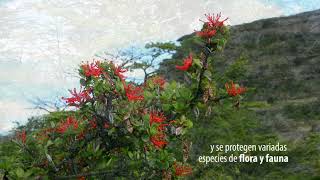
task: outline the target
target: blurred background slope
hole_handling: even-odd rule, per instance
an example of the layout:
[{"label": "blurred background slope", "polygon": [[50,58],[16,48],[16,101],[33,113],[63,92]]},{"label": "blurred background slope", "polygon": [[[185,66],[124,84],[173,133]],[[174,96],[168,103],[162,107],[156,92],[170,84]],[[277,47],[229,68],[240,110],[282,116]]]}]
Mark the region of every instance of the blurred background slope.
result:
[{"label": "blurred background slope", "polygon": [[[284,153],[289,156],[289,163],[281,164],[273,163],[261,165],[247,164],[219,164],[199,165],[194,177],[205,179],[213,177],[220,179],[260,179],[261,177],[275,179],[318,179],[320,172],[320,62],[320,10],[290,16],[266,19],[231,27],[231,36],[224,51],[215,55],[215,67],[217,73],[225,71],[226,65],[242,64],[247,71],[239,68],[229,74],[229,78],[239,82],[252,89],[246,96],[246,100],[258,105],[245,112],[223,109],[216,110],[211,117],[195,123],[192,136],[194,144],[192,153],[193,161],[197,161],[198,156],[209,151],[209,144],[230,144],[234,143],[251,144],[264,144],[280,142],[288,145],[289,152]],[[161,62],[160,71],[167,79],[183,81],[183,74],[175,70],[174,65],[181,61],[183,57],[187,56],[190,50],[197,51],[201,49],[196,42],[195,33],[183,36],[178,40],[181,44],[172,58]],[[222,122],[218,121],[223,113],[226,120]]]},{"label": "blurred background slope", "polygon": [[[314,131],[319,132],[320,128],[319,122],[320,116],[320,103],[319,99],[320,95],[320,10],[317,10],[292,16],[266,19],[231,27],[231,36],[224,51],[216,56],[216,69],[222,72],[225,66],[224,63],[231,64],[240,57],[244,58],[248,60],[247,65],[248,71],[243,78],[240,78],[246,86],[255,88],[255,92],[249,94],[248,100],[265,102],[272,105],[267,108],[261,108],[256,110],[265,122],[265,126],[275,129],[285,137],[295,139],[302,136],[305,132]],[[189,50],[199,48],[194,42],[194,33],[181,37],[179,40],[181,44],[173,58],[163,61],[160,67],[160,71],[169,79],[182,80],[181,73],[175,71],[173,64],[175,64],[188,54]]]}]

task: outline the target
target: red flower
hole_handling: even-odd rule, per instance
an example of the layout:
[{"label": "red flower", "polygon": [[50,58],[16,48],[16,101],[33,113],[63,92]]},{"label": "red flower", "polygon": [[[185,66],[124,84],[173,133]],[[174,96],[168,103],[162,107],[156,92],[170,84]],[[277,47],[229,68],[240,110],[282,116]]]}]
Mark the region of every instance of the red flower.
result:
[{"label": "red flower", "polygon": [[89,122],[91,126],[91,128],[96,129],[97,128],[97,124],[95,119],[94,119],[90,121]]},{"label": "red flower", "polygon": [[17,133],[17,137],[20,141],[21,139],[21,141],[24,145],[26,142],[26,132],[24,129],[21,133]]},{"label": "red flower", "polygon": [[164,85],[166,82],[164,78],[160,76],[156,76],[158,77],[154,77],[152,80],[152,82],[160,87],[160,89],[164,89]]},{"label": "red flower", "polygon": [[81,132],[77,135],[77,139],[80,140],[84,139],[85,137],[85,132],[83,131]]},{"label": "red flower", "polygon": [[169,126],[169,124],[160,124],[157,129],[159,132],[162,132],[166,126]]},{"label": "red flower", "polygon": [[168,143],[165,138],[166,138],[166,136],[164,132],[162,131],[166,130],[164,128],[170,124],[160,124],[167,119],[165,117],[162,113],[157,113],[151,112],[150,115],[150,120],[149,122],[151,127],[153,123],[157,123],[158,125],[157,129],[157,133],[149,138],[151,142],[155,147],[160,149],[165,147],[166,143],[167,145]]},{"label": "red flower", "polygon": [[229,96],[236,96],[242,94],[246,91],[246,88],[238,86],[239,85],[235,84],[231,81],[231,82],[230,86],[227,82],[225,85],[225,87]]},{"label": "red flower", "polygon": [[206,39],[210,39],[212,37],[216,34],[216,30],[212,29],[214,30],[205,29],[204,30],[197,32],[197,35],[202,38]]},{"label": "red flower", "polygon": [[104,128],[108,129],[110,126],[106,121],[104,124]]},{"label": "red flower", "polygon": [[86,180],[85,176],[80,176],[82,177],[78,177],[78,180]]},{"label": "red flower", "polygon": [[53,128],[45,128],[47,129],[42,129],[41,131],[37,133],[37,135],[36,139],[40,141],[43,141],[49,138],[48,134],[49,134],[55,131],[55,129]]},{"label": "red flower", "polygon": [[61,123],[60,124],[57,128],[56,130],[57,132],[62,134],[66,132],[70,127],[73,127],[74,131],[76,129],[78,129],[78,121],[72,117],[68,117],[66,121]]},{"label": "red flower", "polygon": [[86,77],[88,77],[92,76],[97,77],[101,75],[103,71],[103,70],[100,66],[100,61],[94,61],[94,62],[90,64],[87,61],[87,64],[85,64],[81,65],[81,66]]},{"label": "red flower", "polygon": [[149,122],[151,127],[153,123],[161,123],[166,120],[165,116],[161,113],[157,113],[151,112],[150,114],[150,118]]},{"label": "red flower", "polygon": [[127,87],[124,83],[125,92],[126,90],[126,95],[129,101],[134,101],[143,100],[144,98],[143,93],[143,89],[140,87],[136,87],[132,84],[129,84]]},{"label": "red flower", "polygon": [[81,104],[91,99],[90,95],[89,95],[91,91],[92,90],[85,90],[81,91],[81,89],[79,93],[77,93],[75,87],[72,92],[72,90],[69,90],[69,91],[73,97],[67,98],[62,97],[63,101],[64,99],[68,105],[71,106],[79,107],[80,105]]},{"label": "red flower", "polygon": [[116,75],[121,79],[119,80],[124,81],[125,76],[121,73],[123,73],[127,72],[127,69],[122,69],[122,67],[118,66],[120,67],[117,67],[113,65],[114,67],[114,71],[115,75]]},{"label": "red flower", "polygon": [[176,65],[176,69],[178,69],[183,71],[187,71],[192,65],[193,58],[191,52],[188,57],[184,59],[184,64],[181,66]]},{"label": "red flower", "polygon": [[178,122],[176,120],[172,120],[168,123],[172,124]]},{"label": "red flower", "polygon": [[190,175],[192,172],[192,168],[189,166],[184,166],[179,164],[179,166],[175,161],[174,165],[175,173],[176,176],[183,176]]},{"label": "red flower", "polygon": [[220,13],[216,15],[212,14],[213,15],[208,14],[205,14],[207,21],[205,21],[199,20],[201,21],[205,24],[204,25],[202,30],[197,32],[197,35],[202,38],[206,40],[210,43],[211,42],[211,38],[216,35],[217,31],[220,27],[224,26],[224,22],[229,18],[223,19],[225,20],[220,20],[221,16],[221,13]]},{"label": "red flower", "polygon": [[224,26],[224,22],[229,19],[227,18],[221,21],[220,19],[221,17],[221,13],[215,15],[214,14],[210,15],[211,14],[205,14],[206,18],[207,18],[207,22],[203,21],[201,22],[207,23],[209,27],[216,28]]},{"label": "red flower", "polygon": [[160,133],[158,133],[151,137],[150,138],[151,143],[157,148],[161,149],[165,147],[165,145],[169,144],[168,143],[165,139],[165,135]]}]

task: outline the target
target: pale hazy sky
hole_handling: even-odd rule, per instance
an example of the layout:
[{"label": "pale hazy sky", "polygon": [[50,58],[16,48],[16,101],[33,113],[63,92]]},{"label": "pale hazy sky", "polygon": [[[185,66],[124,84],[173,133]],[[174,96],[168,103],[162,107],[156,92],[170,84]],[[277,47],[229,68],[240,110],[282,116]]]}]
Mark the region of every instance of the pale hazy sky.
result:
[{"label": "pale hazy sky", "polygon": [[152,41],[162,41],[175,40],[181,36],[192,32],[200,26],[199,18],[203,18],[203,13],[215,13],[220,12],[231,19],[227,22],[232,25],[253,21],[259,19],[292,14],[319,8],[320,0],[309,0],[303,1],[291,0],[166,0],[73,0],[0,0],[0,128],[0,133],[8,131],[13,125],[13,121],[25,122],[28,116],[44,113],[29,109],[32,106],[28,100],[37,97],[48,99],[67,94],[67,90],[77,85],[78,80],[67,72],[75,74],[77,66],[80,62],[89,60],[95,53],[106,50],[110,51],[116,48],[127,47],[132,44],[142,44]]}]

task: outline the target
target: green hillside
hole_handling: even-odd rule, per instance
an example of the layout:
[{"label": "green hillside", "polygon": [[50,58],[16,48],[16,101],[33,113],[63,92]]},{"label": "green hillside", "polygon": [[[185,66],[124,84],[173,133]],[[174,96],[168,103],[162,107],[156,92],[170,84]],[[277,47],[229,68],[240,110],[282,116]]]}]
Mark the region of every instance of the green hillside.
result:
[{"label": "green hillside", "polygon": [[[234,73],[230,73],[231,78],[250,88],[245,99],[262,106],[251,108],[257,116],[258,124],[253,127],[248,126],[255,117],[245,115],[243,119],[232,118],[226,122],[220,122],[217,114],[194,128],[194,139],[195,147],[193,152],[195,156],[201,154],[208,143],[216,142],[253,144],[257,143],[272,142],[272,135],[276,136],[275,140],[288,144],[290,161],[284,165],[275,164],[262,166],[251,166],[246,164],[241,166],[227,165],[218,166],[212,165],[199,167],[200,171],[195,175],[205,179],[211,177],[237,179],[258,179],[262,177],[274,179],[299,179],[304,178],[311,179],[320,174],[319,149],[320,141],[320,44],[320,10],[284,17],[260,20],[250,23],[230,27],[230,38],[223,52],[215,54],[215,70],[222,73],[228,65],[236,63],[245,64],[246,71],[236,68]],[[160,72],[168,79],[172,80],[183,81],[183,74],[175,70],[175,65],[188,55],[189,50],[200,51],[202,47],[198,45],[195,33],[181,37],[178,41],[181,45],[171,59],[165,60],[160,67]],[[212,130],[217,126],[223,131]]]},{"label": "green hillside", "polygon": [[[225,63],[230,64],[240,57],[243,57],[248,60],[247,66],[248,71],[243,78],[239,78],[245,86],[255,88],[254,92],[248,95],[248,100],[267,102],[273,106],[256,110],[261,115],[261,119],[265,121],[265,127],[272,128],[286,137],[294,139],[300,137],[306,132],[313,131],[319,132],[320,106],[320,18],[320,10],[318,10],[287,17],[283,17],[260,20],[251,23],[234,26],[230,29],[231,36],[223,53],[219,53],[216,57],[216,69],[223,71]],[[168,79],[183,80],[182,74],[174,69],[174,65],[188,54],[189,50],[196,48],[200,50],[202,48],[196,45],[195,33],[182,37],[178,40],[181,44],[173,58],[166,60],[161,64],[160,70]]]}]

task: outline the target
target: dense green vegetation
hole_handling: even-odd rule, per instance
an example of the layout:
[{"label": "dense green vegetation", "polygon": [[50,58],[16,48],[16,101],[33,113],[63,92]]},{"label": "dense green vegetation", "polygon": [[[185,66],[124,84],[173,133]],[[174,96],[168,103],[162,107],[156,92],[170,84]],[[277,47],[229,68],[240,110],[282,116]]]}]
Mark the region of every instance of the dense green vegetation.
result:
[{"label": "dense green vegetation", "polygon": [[[249,88],[244,102],[240,104],[240,108],[234,108],[231,101],[224,100],[218,103],[222,106],[215,106],[209,111],[200,114],[193,122],[193,128],[188,136],[192,142],[192,146],[190,150],[190,163],[195,167],[191,179],[288,179],[315,179],[320,178],[320,101],[319,97],[320,87],[320,43],[316,42],[320,39],[320,31],[306,30],[305,26],[312,26],[313,20],[306,21],[307,17],[320,16],[318,11],[290,17],[268,19],[237,26],[231,28],[231,37],[222,53],[211,57],[214,61],[213,68],[216,74],[212,77],[221,86],[229,79],[239,82]],[[279,142],[288,145],[288,151],[281,154],[289,155],[289,163],[266,163],[261,165],[246,163],[212,163],[208,164],[198,163],[198,157],[202,155],[210,155],[210,144],[266,144],[271,143],[275,144]],[[188,55],[191,49],[194,53],[199,53],[202,48],[194,34],[190,34],[179,39],[181,46],[169,48],[177,50],[171,59],[163,61],[158,72],[164,76],[170,81],[174,80],[180,82],[185,80],[183,73],[174,69],[175,65]],[[21,162],[29,163],[30,159],[16,159],[16,157],[23,157],[16,144],[5,139],[0,145],[0,169],[11,169],[14,177],[27,176],[29,172],[16,167],[21,167]],[[31,118],[26,126],[17,127],[17,129],[25,128],[28,132],[67,117],[69,112],[57,112],[44,117]],[[178,160],[183,161],[183,154],[177,150]],[[299,25],[292,28],[294,23]],[[269,152],[274,155],[279,153]]]}]

